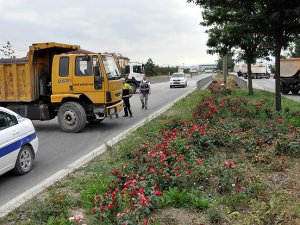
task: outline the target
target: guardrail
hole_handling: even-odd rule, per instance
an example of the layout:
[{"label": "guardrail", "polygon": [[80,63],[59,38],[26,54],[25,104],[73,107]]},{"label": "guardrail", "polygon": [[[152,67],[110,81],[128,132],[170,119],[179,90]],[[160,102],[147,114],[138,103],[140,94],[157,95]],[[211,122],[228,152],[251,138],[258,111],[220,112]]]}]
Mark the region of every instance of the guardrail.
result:
[{"label": "guardrail", "polygon": [[248,86],[248,82],[242,79],[235,74],[230,74],[232,75],[234,80],[238,87],[243,88],[247,88]]},{"label": "guardrail", "polygon": [[197,89],[200,89],[213,80],[213,75],[212,75],[208,77],[206,77],[198,81],[197,82]]}]

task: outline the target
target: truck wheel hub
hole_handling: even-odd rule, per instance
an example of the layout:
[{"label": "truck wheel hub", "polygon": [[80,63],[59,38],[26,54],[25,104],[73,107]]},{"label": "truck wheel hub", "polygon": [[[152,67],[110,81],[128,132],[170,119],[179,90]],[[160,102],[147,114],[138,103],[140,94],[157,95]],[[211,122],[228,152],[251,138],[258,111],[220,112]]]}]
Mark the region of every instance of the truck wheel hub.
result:
[{"label": "truck wheel hub", "polygon": [[66,111],[64,114],[64,119],[65,123],[69,126],[73,126],[76,122],[76,115],[71,111]]}]

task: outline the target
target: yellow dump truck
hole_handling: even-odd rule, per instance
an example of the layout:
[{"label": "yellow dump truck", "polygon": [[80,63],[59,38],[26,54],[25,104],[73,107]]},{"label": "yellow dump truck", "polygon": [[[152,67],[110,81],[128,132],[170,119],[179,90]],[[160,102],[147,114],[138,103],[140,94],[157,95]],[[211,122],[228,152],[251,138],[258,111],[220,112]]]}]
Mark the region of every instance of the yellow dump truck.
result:
[{"label": "yellow dump truck", "polygon": [[106,117],[116,114],[123,108],[122,93],[122,82],[114,70],[114,65],[111,65],[109,60],[97,53],[81,50],[79,46],[52,42],[46,43],[36,43],[29,47],[29,52],[25,58],[13,59],[0,59],[0,105],[10,109],[25,117],[35,120],[51,120],[57,116],[59,125],[62,130],[66,132],[80,132],[85,126],[87,121],[92,123],[101,121]]},{"label": "yellow dump truck", "polygon": [[290,91],[294,94],[298,94],[300,90],[300,58],[287,58],[289,59],[284,59],[280,60],[280,81],[281,93],[286,94],[288,94]]}]

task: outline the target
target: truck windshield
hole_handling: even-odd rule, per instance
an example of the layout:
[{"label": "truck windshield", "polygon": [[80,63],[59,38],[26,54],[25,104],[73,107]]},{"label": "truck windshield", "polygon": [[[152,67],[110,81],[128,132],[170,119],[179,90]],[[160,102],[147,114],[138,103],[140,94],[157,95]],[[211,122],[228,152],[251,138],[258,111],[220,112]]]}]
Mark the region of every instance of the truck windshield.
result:
[{"label": "truck windshield", "polygon": [[102,58],[106,72],[108,79],[119,79],[120,75],[120,73],[115,61],[113,57],[114,56],[102,55]]}]

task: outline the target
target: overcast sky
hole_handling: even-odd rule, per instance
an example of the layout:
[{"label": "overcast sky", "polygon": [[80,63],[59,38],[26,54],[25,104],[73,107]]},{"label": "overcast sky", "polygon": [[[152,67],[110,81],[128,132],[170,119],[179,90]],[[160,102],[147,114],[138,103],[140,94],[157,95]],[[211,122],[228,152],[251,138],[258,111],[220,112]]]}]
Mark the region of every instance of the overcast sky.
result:
[{"label": "overcast sky", "polygon": [[146,62],[150,57],[157,64],[163,66],[168,65],[191,65],[209,63],[214,63],[217,57],[206,54],[206,48],[207,35],[204,27],[200,26],[201,16],[200,8],[183,0],[87,0],[83,1],[73,0],[0,0],[0,22],[1,26],[0,37],[0,45],[2,46],[9,40],[13,46],[17,57],[25,56],[28,50],[28,46],[37,42],[60,42],[79,45],[84,49],[97,52],[117,52],[129,57],[131,61]]}]

